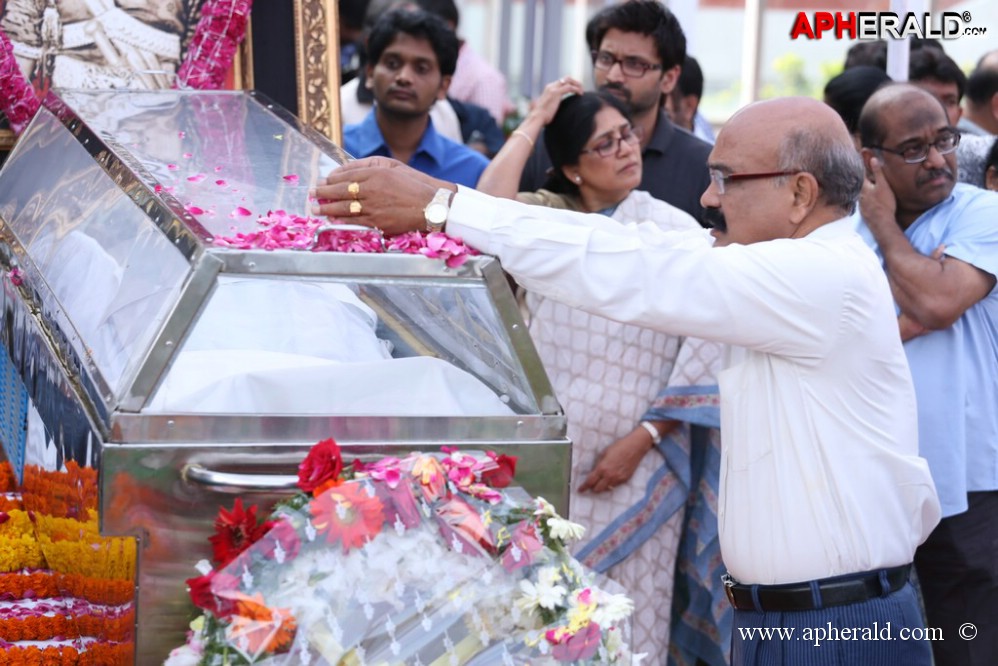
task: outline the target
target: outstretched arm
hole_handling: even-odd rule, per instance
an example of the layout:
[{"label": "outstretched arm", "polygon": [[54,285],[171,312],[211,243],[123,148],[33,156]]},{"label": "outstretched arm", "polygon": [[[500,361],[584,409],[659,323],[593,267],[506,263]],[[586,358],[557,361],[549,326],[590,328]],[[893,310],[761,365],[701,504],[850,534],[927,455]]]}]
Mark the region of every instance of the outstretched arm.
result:
[{"label": "outstretched arm", "polygon": [[503,147],[493,158],[479,180],[476,189],[494,196],[511,199],[516,197],[522,172],[540,136],[541,130],[551,121],[565,96],[572,94],[581,94],[583,89],[580,83],[568,77],[564,77],[547,85],[541,95],[535,100],[529,113],[505,143]]}]

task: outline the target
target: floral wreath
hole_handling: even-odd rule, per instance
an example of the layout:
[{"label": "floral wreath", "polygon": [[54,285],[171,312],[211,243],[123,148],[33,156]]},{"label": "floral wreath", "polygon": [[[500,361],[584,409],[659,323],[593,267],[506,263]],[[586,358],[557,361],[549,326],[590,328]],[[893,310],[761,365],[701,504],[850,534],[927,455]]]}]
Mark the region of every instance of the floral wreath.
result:
[{"label": "floral wreath", "polygon": [[624,594],[612,593],[569,554],[567,542],[580,538],[584,528],[559,517],[549,503],[511,487],[517,459],[492,452],[476,455],[444,447],[442,456],[416,452],[403,459],[388,457],[373,463],[343,462],[339,446],[329,438],[315,444],[299,468],[298,493],[276,506],[266,518],[237,498],[232,509],[220,509],[212,538],[213,562],[198,562],[199,576],[187,580],[191,599],[202,614],[192,622],[187,642],[172,651],[165,665],[200,664],[468,664],[634,663],[626,643],[633,603]]}]

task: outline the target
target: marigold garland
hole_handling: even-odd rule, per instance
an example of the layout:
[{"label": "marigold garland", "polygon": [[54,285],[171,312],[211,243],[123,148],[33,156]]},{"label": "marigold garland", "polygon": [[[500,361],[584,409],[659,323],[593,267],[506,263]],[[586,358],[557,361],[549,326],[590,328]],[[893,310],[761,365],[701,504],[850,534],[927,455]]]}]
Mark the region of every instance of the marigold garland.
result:
[{"label": "marigold garland", "polygon": [[98,497],[97,470],[82,466],[71,460],[66,463],[66,471],[48,471],[34,465],[25,466],[22,494],[25,510],[52,516],[77,518],[88,521],[90,511],[96,510]]},{"label": "marigold garland", "polygon": [[118,618],[96,615],[86,615],[74,617],[58,616],[47,616],[27,617],[15,619],[0,618],[0,635],[9,642],[24,641],[41,641],[73,636],[98,636],[104,639],[119,642],[127,640],[133,640],[135,623],[134,610],[130,610]]},{"label": "marigold garland", "polygon": [[0,464],[0,493],[4,493],[15,492],[17,485],[17,481],[11,463],[4,459]]},{"label": "marigold garland", "polygon": [[0,600],[29,599],[39,599],[63,597],[75,597],[95,604],[114,605],[122,605],[133,601],[135,592],[133,580],[116,580],[92,578],[75,574],[67,574],[50,571],[21,571],[0,574]]},{"label": "marigold garland", "polygon": [[0,652],[0,666],[35,666],[112,666],[130,664],[134,662],[133,651],[134,646],[130,643],[110,643],[101,641],[91,643],[82,651],[68,646],[39,648],[35,646],[6,648]]}]

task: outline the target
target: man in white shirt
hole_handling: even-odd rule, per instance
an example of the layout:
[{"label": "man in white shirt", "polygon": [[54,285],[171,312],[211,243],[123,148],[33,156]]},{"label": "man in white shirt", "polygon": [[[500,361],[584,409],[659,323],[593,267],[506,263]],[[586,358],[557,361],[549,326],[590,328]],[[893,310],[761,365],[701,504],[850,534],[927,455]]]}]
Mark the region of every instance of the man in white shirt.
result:
[{"label": "man in white shirt", "polygon": [[[925,627],[908,575],[914,551],[939,521],[939,502],[925,461],[918,456],[914,390],[899,335],[891,293],[877,259],[848,221],[862,186],[864,170],[845,126],[832,109],[813,99],[791,98],[755,103],[730,118],[710,155],[711,184],[700,199],[714,228],[707,231],[663,232],[651,223],[612,227],[605,218],[499,200],[415,173],[391,161],[362,161],[335,170],[316,189],[317,213],[379,227],[391,235],[446,221],[447,232],[502,260],[503,267],[528,289],[610,318],[732,345],[719,379],[723,441],[719,518],[722,556],[731,578],[727,587],[735,612],[732,658],[733,664],[875,664],[906,666],[931,664],[928,643],[905,638]],[[364,213],[350,217],[348,187],[357,184]],[[860,640],[886,627],[894,640]],[[781,627],[783,635],[765,633]]]}]

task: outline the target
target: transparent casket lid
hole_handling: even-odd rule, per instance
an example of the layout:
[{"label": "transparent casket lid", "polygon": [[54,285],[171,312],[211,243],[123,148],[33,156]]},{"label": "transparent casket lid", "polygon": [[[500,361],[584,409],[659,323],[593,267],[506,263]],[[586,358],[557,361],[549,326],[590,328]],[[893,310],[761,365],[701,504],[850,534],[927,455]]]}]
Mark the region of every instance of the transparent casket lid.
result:
[{"label": "transparent casket lid", "polygon": [[[46,314],[78,360],[104,409],[147,413],[472,416],[492,416],[556,411],[542,370],[520,324],[497,264],[489,258],[477,258],[454,270],[439,261],[415,256],[236,250],[213,245],[213,238],[256,230],[259,217],[276,210],[307,216],[311,185],[346,159],[338,148],[279,109],[246,92],[157,91],[153,92],[64,91],[49,99],[19,141],[0,174],[0,214],[20,251],[17,260]],[[496,293],[510,302],[496,306]]]}]

